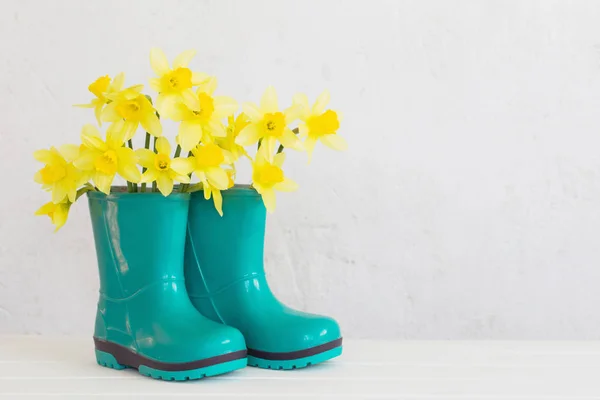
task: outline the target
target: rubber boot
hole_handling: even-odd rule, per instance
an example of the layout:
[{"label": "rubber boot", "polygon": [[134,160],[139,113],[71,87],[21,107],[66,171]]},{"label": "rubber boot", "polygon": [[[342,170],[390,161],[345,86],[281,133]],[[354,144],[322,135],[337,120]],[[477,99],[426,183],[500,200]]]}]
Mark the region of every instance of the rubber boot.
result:
[{"label": "rubber boot", "polygon": [[97,362],[101,365],[115,369],[136,368],[143,375],[166,380],[186,380],[221,374],[244,367],[247,363],[245,341],[238,329],[218,324],[201,315],[190,302],[184,282],[183,257],[190,194],[173,194],[165,198],[159,193],[116,193],[108,195],[98,192],[87,192],[96,247],[100,278],[100,294],[94,334]]},{"label": "rubber boot", "polygon": [[185,258],[186,285],[193,303],[202,314],[213,320],[239,329],[245,337],[248,350],[248,365],[273,369],[296,369],[319,363],[340,355],[342,351],[342,340],[339,326],[332,318],[296,311],[280,303],[270,290],[266,280],[263,264],[263,253],[266,213],[261,197],[256,191],[248,187],[237,186],[223,192],[223,218],[218,214],[212,202],[204,200],[201,192],[192,193],[188,223]]}]

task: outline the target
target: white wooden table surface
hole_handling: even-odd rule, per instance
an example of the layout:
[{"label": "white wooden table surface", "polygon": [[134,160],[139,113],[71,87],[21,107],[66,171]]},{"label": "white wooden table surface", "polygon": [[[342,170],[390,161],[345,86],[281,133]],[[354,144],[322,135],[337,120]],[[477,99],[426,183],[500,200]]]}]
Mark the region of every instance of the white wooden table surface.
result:
[{"label": "white wooden table surface", "polygon": [[365,399],[480,399],[485,400],[600,399],[600,342],[505,342],[345,341],[343,354],[340,358],[309,368],[291,371],[275,371],[249,368],[216,377],[183,383],[158,381],[140,375],[134,370],[118,371],[98,366],[95,362],[91,338],[73,337],[53,338],[29,336],[0,336],[0,398],[15,399],[28,398],[91,399],[213,398],[226,399],[256,398]]}]

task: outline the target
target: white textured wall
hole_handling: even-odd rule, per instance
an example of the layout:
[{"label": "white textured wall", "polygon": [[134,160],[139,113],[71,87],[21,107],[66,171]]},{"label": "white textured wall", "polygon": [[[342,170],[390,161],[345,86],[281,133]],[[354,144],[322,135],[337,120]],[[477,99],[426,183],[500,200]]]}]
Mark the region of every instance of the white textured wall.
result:
[{"label": "white textured wall", "polygon": [[268,221],[267,265],[272,287],[292,306],[337,316],[347,337],[430,338],[600,338],[600,2],[590,1],[237,1],[1,1],[0,8],[0,333],[91,333],[98,285],[92,236],[86,202],[74,206],[68,225],[54,236],[48,221],[31,214],[47,197],[31,182],[38,165],[30,156],[34,149],[77,140],[82,123],[92,122],[92,114],[70,106],[88,100],[87,84],[97,76],[125,71],[131,84],[151,77],[147,58],[151,46],[163,47],[170,57],[187,48],[199,49],[193,67],[220,76],[220,93],[255,102],[268,84],[277,86],[282,100],[301,90],[314,97],[324,88],[331,89],[334,107],[344,112],[343,133],[351,147],[344,155],[318,149],[310,167],[302,156],[290,157],[288,172],[301,186],[299,193],[281,195],[278,210]]}]

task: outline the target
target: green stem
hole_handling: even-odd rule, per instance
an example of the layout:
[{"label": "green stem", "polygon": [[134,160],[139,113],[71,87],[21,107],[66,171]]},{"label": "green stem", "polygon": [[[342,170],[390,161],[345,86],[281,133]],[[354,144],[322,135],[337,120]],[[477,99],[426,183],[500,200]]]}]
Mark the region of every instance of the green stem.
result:
[{"label": "green stem", "polygon": [[88,186],[85,186],[77,190],[76,196],[76,200],[80,198],[83,195],[89,191],[93,191],[93,188]]},{"label": "green stem", "polygon": [[[138,187],[137,183],[132,183],[132,191],[134,192],[138,192]],[[129,138],[128,143],[129,148],[133,150],[133,143],[131,138],[130,140]]]},{"label": "green stem", "polygon": [[[152,192],[158,192],[157,188],[157,184],[155,180],[153,183],[152,181]],[[157,137],[154,137],[154,140],[153,149],[156,154],[156,147]]]},{"label": "green stem", "polygon": [[[150,145],[150,135],[147,131],[146,133],[145,142],[145,148],[148,149],[149,149]],[[146,183],[142,183],[141,186],[141,192],[146,192],[146,188],[147,184]],[[142,175],[145,171],[146,173],[147,168],[143,166],[142,171]]]},{"label": "green stem", "polygon": [[174,155],[174,158],[176,158],[180,156],[181,152],[181,150],[182,150],[180,145],[177,145]]}]

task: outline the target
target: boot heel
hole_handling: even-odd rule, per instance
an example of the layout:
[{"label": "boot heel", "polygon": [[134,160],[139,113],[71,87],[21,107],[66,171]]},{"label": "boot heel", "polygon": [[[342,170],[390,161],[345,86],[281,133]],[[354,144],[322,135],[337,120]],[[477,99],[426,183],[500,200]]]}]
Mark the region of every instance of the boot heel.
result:
[{"label": "boot heel", "polygon": [[99,365],[118,370],[122,370],[128,367],[127,366],[119,364],[113,355],[99,350],[95,350],[96,358]]}]

